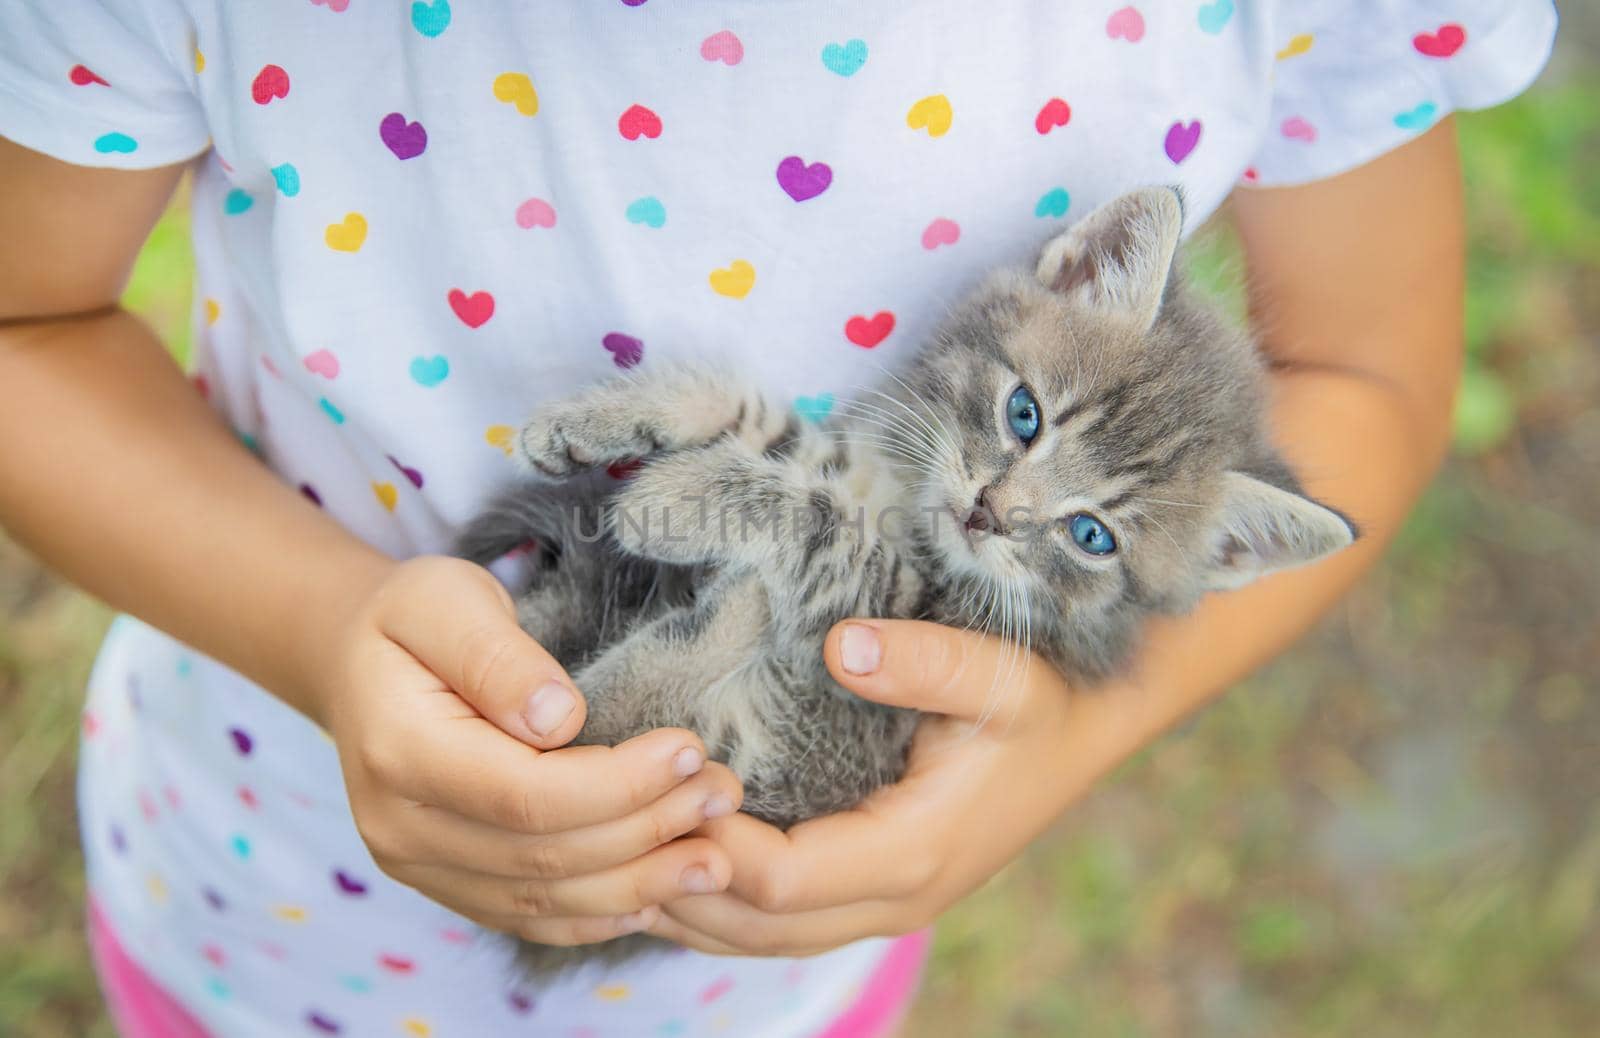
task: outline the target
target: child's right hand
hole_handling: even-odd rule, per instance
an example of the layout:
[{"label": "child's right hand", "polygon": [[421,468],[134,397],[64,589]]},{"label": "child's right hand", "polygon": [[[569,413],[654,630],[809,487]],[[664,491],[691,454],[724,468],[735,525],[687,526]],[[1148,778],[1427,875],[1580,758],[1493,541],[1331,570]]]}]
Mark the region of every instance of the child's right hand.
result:
[{"label": "child's right hand", "polygon": [[726,853],[709,839],[684,836],[706,820],[738,810],[743,790],[730,770],[705,760],[704,745],[683,729],[658,729],[615,747],[562,747],[583,725],[585,705],[558,663],[516,625],[512,600],[488,571],[458,559],[425,557],[397,564],[334,636],[327,679],[312,697],[338,748],[355,822],[382,871],[480,924],[539,943],[565,945],[604,940],[653,925],[663,900],[725,889],[732,871]]}]

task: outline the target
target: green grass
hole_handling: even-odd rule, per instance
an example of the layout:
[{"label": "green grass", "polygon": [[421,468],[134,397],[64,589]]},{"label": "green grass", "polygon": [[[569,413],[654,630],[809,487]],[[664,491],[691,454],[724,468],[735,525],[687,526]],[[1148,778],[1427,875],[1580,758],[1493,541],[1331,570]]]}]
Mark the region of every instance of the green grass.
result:
[{"label": "green grass", "polygon": [[[1468,374],[1458,410],[1455,458],[1416,511],[1388,560],[1307,643],[1123,768],[994,881],[947,916],[912,1034],[919,1038],[1214,1035],[1403,1036],[1422,1034],[1561,1038],[1594,1032],[1600,1017],[1600,768],[1600,704],[1594,619],[1600,609],[1600,273],[1600,87],[1594,66],[1569,57],[1566,77],[1498,110],[1461,119],[1471,226]],[[70,811],[77,704],[105,611],[45,580],[3,541],[0,548],[0,1034],[40,1038],[105,1034],[79,933],[82,882]],[[191,267],[184,214],[165,218],[139,263],[127,298],[187,357]],[[1239,268],[1226,235],[1202,242],[1201,277],[1223,289]]]}]

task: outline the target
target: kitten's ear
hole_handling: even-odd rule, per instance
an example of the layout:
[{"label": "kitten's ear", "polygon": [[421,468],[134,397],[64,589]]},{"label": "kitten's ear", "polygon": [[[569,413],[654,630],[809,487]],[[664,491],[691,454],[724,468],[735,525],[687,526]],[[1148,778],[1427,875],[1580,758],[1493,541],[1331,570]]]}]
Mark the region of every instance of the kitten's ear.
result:
[{"label": "kitten's ear", "polygon": [[1134,190],[1102,205],[1044,247],[1035,274],[1044,286],[1094,308],[1133,321],[1142,331],[1154,324],[1184,224],[1181,194],[1174,188],[1152,187]]},{"label": "kitten's ear", "polygon": [[1353,543],[1358,533],[1352,524],[1337,512],[1305,497],[1239,472],[1226,472],[1220,517],[1211,537],[1211,554],[1204,577],[1207,591],[1237,588],[1271,572],[1313,562]]}]

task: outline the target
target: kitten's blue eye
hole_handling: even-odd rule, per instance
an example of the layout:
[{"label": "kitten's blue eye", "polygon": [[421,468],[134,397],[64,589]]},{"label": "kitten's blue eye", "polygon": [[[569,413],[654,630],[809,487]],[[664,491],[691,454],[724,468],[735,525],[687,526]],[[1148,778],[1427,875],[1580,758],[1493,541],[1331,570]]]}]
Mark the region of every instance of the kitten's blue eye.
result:
[{"label": "kitten's blue eye", "polygon": [[1011,394],[1006,404],[1006,419],[1009,427],[1025,447],[1037,437],[1040,424],[1040,410],[1037,402],[1029,390],[1024,386],[1018,386]]},{"label": "kitten's blue eye", "polygon": [[1109,529],[1093,516],[1079,512],[1068,519],[1069,530],[1076,544],[1087,553],[1096,556],[1106,556],[1116,551],[1116,542]]}]

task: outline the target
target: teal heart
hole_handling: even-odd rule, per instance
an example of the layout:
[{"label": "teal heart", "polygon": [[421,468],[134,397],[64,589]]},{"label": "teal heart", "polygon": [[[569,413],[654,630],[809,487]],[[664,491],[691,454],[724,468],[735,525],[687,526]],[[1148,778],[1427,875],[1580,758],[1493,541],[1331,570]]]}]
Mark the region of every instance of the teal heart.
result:
[{"label": "teal heart", "polygon": [[813,396],[800,396],[794,402],[794,409],[802,418],[814,422],[822,422],[831,412],[835,403],[834,393],[826,392]]},{"label": "teal heart", "polygon": [[192,672],[192,660],[186,656],[181,656],[176,663],[176,672],[179,677],[188,677]]},{"label": "teal heart", "polygon": [[1066,214],[1070,205],[1070,196],[1066,189],[1060,187],[1056,187],[1042,195],[1035,206],[1034,213],[1036,217],[1045,218],[1060,218]]},{"label": "teal heart", "polygon": [[246,432],[240,431],[235,433],[240,442],[245,448],[253,453],[260,453],[259,443],[254,436]]},{"label": "teal heart", "polygon": [[235,854],[241,859],[249,859],[251,852],[251,845],[249,840],[242,834],[236,834],[232,836],[230,843]]},{"label": "teal heart", "polygon": [[231,991],[223,980],[218,977],[213,976],[206,979],[206,986],[213,996],[221,1000],[225,1000],[231,997]]},{"label": "teal heart", "polygon": [[1231,19],[1234,13],[1234,5],[1233,0],[1215,0],[1215,2],[1207,4],[1201,6],[1198,13],[1199,26],[1204,32],[1215,35],[1220,33]]},{"label": "teal heart", "polygon": [[1409,131],[1421,131],[1432,125],[1436,118],[1438,111],[1436,103],[1430,101],[1424,102],[1409,110],[1401,112],[1394,116],[1393,123],[1401,129]]},{"label": "teal heart", "polygon": [[451,10],[448,0],[432,0],[431,4],[418,0],[412,4],[411,13],[412,24],[417,31],[426,37],[435,38],[442,34],[449,26],[451,19]]},{"label": "teal heart", "polygon": [[860,39],[852,39],[843,44],[830,43],[823,48],[821,58],[824,65],[831,71],[843,77],[853,76],[864,64],[868,55],[867,43]]},{"label": "teal heart", "polygon": [[101,154],[113,153],[133,153],[138,147],[136,139],[119,132],[111,132],[101,136],[94,141],[94,149]]},{"label": "teal heart", "polygon": [[372,989],[372,983],[368,978],[357,975],[347,975],[340,978],[340,984],[348,990],[358,993],[366,993]]},{"label": "teal heart", "polygon": [[250,194],[242,189],[236,188],[227,193],[224,203],[224,212],[229,215],[237,215],[246,212],[253,206],[254,200]]},{"label": "teal heart", "polygon": [[436,355],[431,357],[416,357],[411,361],[409,370],[412,378],[419,384],[427,388],[436,387],[449,376],[449,362],[444,356]]},{"label": "teal heart", "polygon": [[321,397],[318,402],[319,406],[335,424],[343,424],[345,420],[345,416],[342,411],[329,401],[326,397]]},{"label": "teal heart", "polygon": [[291,164],[287,163],[274,167],[270,171],[280,192],[287,197],[293,197],[299,193],[301,185],[300,177],[296,167]]},{"label": "teal heart", "polygon": [[653,228],[659,228],[664,225],[666,218],[666,209],[659,199],[653,196],[646,196],[635,200],[627,206],[625,213],[626,218],[630,223],[646,225]]}]

